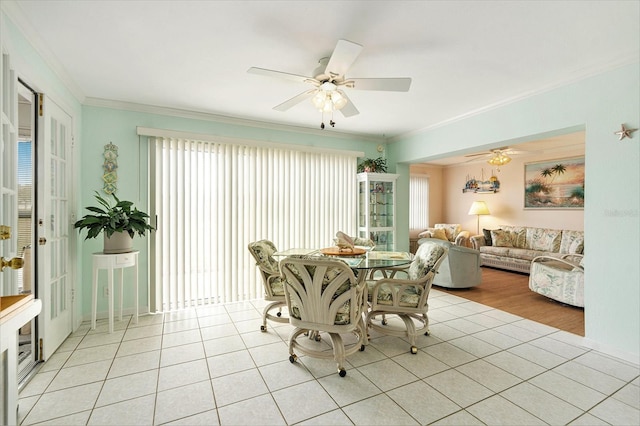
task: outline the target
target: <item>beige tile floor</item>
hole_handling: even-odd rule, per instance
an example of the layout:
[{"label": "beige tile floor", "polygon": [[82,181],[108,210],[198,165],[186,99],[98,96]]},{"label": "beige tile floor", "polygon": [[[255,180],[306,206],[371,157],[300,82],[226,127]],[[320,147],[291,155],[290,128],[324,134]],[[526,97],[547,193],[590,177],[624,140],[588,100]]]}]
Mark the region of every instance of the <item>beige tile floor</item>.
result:
[{"label": "beige tile floor", "polygon": [[305,424],[314,425],[495,424],[510,425],[563,424],[588,425],[640,425],[640,367],[583,347],[580,337],[433,289],[430,298],[431,335],[420,337],[418,355],[410,355],[408,343],[398,338],[372,334],[370,346],[348,358],[347,377],[339,378],[334,362],[301,356],[296,364],[289,363],[287,341],[290,325],[270,323],[266,334],[259,331],[263,301],[244,302],[140,317],[139,324],[133,324],[130,317],[116,324],[116,331],[109,335],[104,321],[93,331],[87,322],[68,338],[20,393],[19,417],[21,424],[100,425],[159,425],[163,424],[204,425],[264,425]]}]

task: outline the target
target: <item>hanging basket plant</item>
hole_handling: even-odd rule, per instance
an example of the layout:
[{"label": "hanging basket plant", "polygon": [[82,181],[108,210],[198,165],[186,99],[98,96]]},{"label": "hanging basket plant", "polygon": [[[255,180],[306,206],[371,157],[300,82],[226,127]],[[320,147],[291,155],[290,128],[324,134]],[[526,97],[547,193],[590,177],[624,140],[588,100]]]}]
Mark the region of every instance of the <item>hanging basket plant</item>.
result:
[{"label": "hanging basket plant", "polygon": [[364,172],[377,173],[386,173],[387,169],[387,160],[382,158],[383,157],[379,157],[374,159],[365,159],[360,163],[358,165],[357,169],[358,173]]}]

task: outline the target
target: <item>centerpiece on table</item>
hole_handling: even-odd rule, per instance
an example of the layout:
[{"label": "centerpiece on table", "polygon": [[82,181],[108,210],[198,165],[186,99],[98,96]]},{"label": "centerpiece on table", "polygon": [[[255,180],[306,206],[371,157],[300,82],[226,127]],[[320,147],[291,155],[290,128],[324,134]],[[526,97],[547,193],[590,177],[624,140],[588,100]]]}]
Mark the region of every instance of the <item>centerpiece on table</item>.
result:
[{"label": "centerpiece on table", "polygon": [[84,239],[95,238],[104,232],[104,253],[109,254],[132,252],[133,248],[133,237],[137,234],[143,237],[147,230],[152,231],[156,229],[148,223],[149,215],[137,209],[131,201],[120,200],[115,194],[111,194],[114,200],[115,204],[104,198],[96,190],[95,197],[100,206],[89,206],[85,208],[93,213],[88,214],[74,224],[74,228],[81,229],[87,229],[87,235]]}]

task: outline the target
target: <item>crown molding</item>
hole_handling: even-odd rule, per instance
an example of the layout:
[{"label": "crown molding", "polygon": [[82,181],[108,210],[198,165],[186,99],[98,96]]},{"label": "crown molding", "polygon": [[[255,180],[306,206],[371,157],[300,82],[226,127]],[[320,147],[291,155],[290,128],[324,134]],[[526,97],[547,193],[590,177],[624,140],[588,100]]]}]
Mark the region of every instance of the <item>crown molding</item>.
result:
[{"label": "crown molding", "polygon": [[359,140],[364,142],[377,143],[384,142],[384,139],[376,136],[332,131],[328,134],[325,130],[321,130],[261,121],[227,116],[201,111],[187,110],[167,107],[163,107],[137,103],[111,100],[102,98],[86,97],[83,105],[90,106],[131,111],[191,119],[248,127],[278,131],[291,132],[336,138],[352,140]]},{"label": "crown molding", "polygon": [[0,3],[7,17],[16,25],[28,42],[51,70],[79,103],[83,103],[85,99],[85,94],[67,72],[64,66],[51,51],[46,44],[40,37],[34,28],[26,18],[24,13],[18,3],[13,0],[2,0]]},{"label": "crown molding", "polygon": [[524,92],[520,94],[485,106],[419,129],[408,132],[388,138],[386,142],[391,143],[398,142],[406,138],[422,134],[438,128],[442,127],[494,110],[510,105],[534,96],[546,93],[562,87],[570,85],[625,66],[640,62],[640,55],[636,52],[630,52],[625,56],[620,58],[616,61],[612,62],[596,67],[576,71],[573,77],[555,82],[539,88]]}]

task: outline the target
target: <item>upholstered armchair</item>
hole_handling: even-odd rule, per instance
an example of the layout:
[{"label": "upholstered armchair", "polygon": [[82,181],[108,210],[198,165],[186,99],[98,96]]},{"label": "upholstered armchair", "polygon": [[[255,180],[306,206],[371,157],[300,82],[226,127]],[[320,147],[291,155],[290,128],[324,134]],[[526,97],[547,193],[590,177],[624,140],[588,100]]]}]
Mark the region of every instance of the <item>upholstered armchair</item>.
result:
[{"label": "upholstered armchair", "polygon": [[[270,303],[265,306],[263,313],[263,323],[260,331],[267,332],[267,320],[283,323],[289,323],[289,317],[282,317],[282,307],[286,306],[286,302],[284,292],[284,286],[277,261],[273,258],[273,254],[277,251],[275,246],[270,240],[262,240],[248,244],[248,250],[254,258],[262,279],[264,291],[264,299]],[[275,316],[271,314],[271,311],[277,309]]]},{"label": "upholstered armchair", "polygon": [[[428,305],[428,297],[435,275],[448,253],[448,248],[430,241],[426,241],[419,246],[412,262],[405,268],[396,267],[371,276],[383,275],[381,279],[367,281],[370,309],[366,317],[366,325],[380,333],[400,337],[408,337],[411,345],[411,354],[417,354],[417,348],[415,342],[418,333],[424,332],[425,336],[429,334]],[[389,324],[386,317],[395,315],[402,320],[403,325]],[[417,330],[415,322],[423,325]]]},{"label": "upholstered armchair", "polygon": [[481,284],[482,278],[480,251],[466,247],[455,245],[452,242],[429,238],[417,240],[419,245],[426,242],[430,242],[441,245],[448,248],[448,255],[443,261],[434,279],[433,284],[441,287],[452,288],[469,288]]},{"label": "upholstered armchair", "polygon": [[460,224],[448,224],[438,223],[440,224],[435,224],[433,228],[428,228],[419,234],[417,238],[434,238],[449,241],[459,246],[467,246],[470,236],[470,231],[463,231]]},{"label": "upholstered armchair", "polygon": [[580,307],[584,307],[584,270],[583,255],[569,254],[560,258],[544,255],[536,257],[532,260],[529,278],[529,288],[533,291],[547,297],[569,305]]},{"label": "upholstered armchair", "polygon": [[[290,317],[290,324],[295,327],[289,337],[289,359],[292,364],[297,360],[296,351],[312,357],[336,360],[339,376],[343,377],[347,374],[344,366],[345,358],[359,350],[363,350],[367,339],[363,316],[365,308],[365,280],[359,283],[357,278],[347,264],[338,259],[313,257],[288,257],[280,261],[280,268],[285,278],[285,295]],[[297,338],[310,330],[314,333],[327,332],[333,351],[327,351],[325,345],[319,339],[313,340],[309,339],[299,342]],[[357,341],[346,348],[341,335],[346,333],[354,333],[357,337]]]}]

